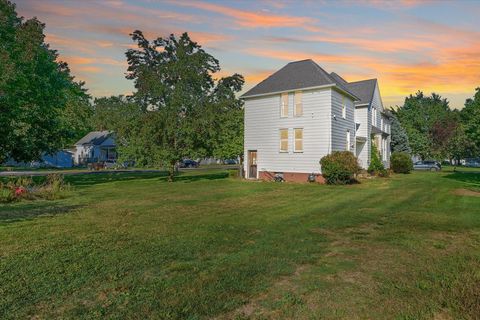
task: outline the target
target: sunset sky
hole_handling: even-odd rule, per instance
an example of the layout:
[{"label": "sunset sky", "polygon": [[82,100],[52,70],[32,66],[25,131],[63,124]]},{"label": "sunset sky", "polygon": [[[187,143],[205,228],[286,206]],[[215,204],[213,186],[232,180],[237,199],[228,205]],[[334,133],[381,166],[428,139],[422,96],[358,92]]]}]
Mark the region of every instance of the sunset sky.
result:
[{"label": "sunset sky", "polygon": [[60,53],[61,59],[69,63],[72,72],[77,78],[85,81],[90,93],[94,96],[129,94],[133,88],[131,81],[125,79],[126,64],[125,51],[133,45],[128,34],[137,29],[142,30],[150,39],[186,31],[221,63],[222,75],[240,73],[246,77],[245,91],[290,61],[311,58],[329,72],[334,71],[351,81],[378,77],[385,106],[402,104],[405,96],[418,90],[438,93],[449,100],[452,107],[461,109],[466,98],[473,96],[475,87],[480,86],[480,1],[423,1],[409,0],[388,2],[373,0],[341,1],[307,1],[303,2],[266,0],[262,1],[228,1],[86,0],[16,0],[18,14],[28,18],[35,16],[46,25],[47,42]]}]

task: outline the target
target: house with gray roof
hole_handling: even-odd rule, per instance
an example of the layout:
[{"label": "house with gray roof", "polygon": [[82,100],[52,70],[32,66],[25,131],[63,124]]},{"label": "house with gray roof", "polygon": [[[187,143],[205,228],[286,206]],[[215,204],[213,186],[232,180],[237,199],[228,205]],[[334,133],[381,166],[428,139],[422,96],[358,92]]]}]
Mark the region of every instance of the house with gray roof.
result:
[{"label": "house with gray roof", "polygon": [[116,161],[117,156],[115,138],[112,131],[92,131],[75,143],[74,162],[75,165],[82,165],[90,163],[112,161]]},{"label": "house with gray roof", "polygon": [[390,119],[388,113],[384,110],[377,79],[371,79],[353,82],[349,82],[334,72],[328,73],[311,59],[289,63],[259,83],[240,97],[245,100],[245,116],[244,167],[247,178],[271,179],[280,174],[285,180],[306,181],[313,172],[317,180],[322,181],[321,168],[319,162],[322,157],[334,151],[350,151],[356,155],[361,166],[366,169],[369,165],[372,146],[374,143],[385,166],[389,168],[390,150]]}]

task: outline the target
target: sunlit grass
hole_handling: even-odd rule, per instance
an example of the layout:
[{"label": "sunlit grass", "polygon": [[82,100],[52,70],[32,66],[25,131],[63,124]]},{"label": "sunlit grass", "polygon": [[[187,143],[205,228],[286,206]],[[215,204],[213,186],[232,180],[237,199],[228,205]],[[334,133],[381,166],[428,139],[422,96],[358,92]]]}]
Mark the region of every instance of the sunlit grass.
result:
[{"label": "sunlit grass", "polygon": [[457,190],[480,187],[479,173],[470,172],[416,173],[384,179],[376,179],[351,186],[335,186],[264,183],[229,179],[226,171],[214,170],[183,173],[175,183],[168,183],[164,174],[155,173],[86,175],[67,177],[76,190],[70,198],[53,201],[23,202],[0,207],[0,318],[157,318],[161,319],[196,318],[377,318],[408,319],[439,317],[474,318],[480,311],[478,296],[480,285],[480,197],[464,194]]}]

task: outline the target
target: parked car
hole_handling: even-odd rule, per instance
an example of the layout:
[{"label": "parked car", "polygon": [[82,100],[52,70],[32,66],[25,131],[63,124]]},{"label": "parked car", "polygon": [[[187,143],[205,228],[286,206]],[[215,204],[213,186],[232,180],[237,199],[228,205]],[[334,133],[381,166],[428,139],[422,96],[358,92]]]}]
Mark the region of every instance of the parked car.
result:
[{"label": "parked car", "polygon": [[441,169],[441,165],[439,162],[430,160],[426,160],[428,161],[418,161],[415,163],[414,164],[414,170],[423,170],[436,171],[440,171]]},{"label": "parked car", "polygon": [[224,159],[224,164],[227,165],[232,165],[237,164],[237,160],[233,159],[226,159],[225,161]]},{"label": "parked car", "polygon": [[472,167],[476,168],[480,167],[480,160],[475,160],[471,159],[473,160],[468,160],[465,162],[465,166],[468,167]]},{"label": "parked car", "polygon": [[197,168],[199,167],[199,163],[196,161],[189,159],[184,159],[179,163],[179,167],[182,168]]}]

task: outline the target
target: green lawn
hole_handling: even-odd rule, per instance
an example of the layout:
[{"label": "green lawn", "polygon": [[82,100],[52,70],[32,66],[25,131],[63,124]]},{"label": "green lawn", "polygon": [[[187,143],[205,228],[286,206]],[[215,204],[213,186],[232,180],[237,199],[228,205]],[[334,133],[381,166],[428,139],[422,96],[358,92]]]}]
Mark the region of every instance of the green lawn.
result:
[{"label": "green lawn", "polygon": [[441,173],[419,172],[408,175],[365,181],[360,185],[344,186],[250,182],[230,179],[224,171],[201,171],[185,173],[175,183],[167,183],[164,175],[151,173],[68,176],[75,189],[74,195],[64,200],[26,202],[0,206],[0,319],[21,318],[49,319],[53,318],[186,319],[216,318],[221,319],[318,319],[476,319],[480,313],[480,195],[480,172],[453,172],[448,170]]}]

